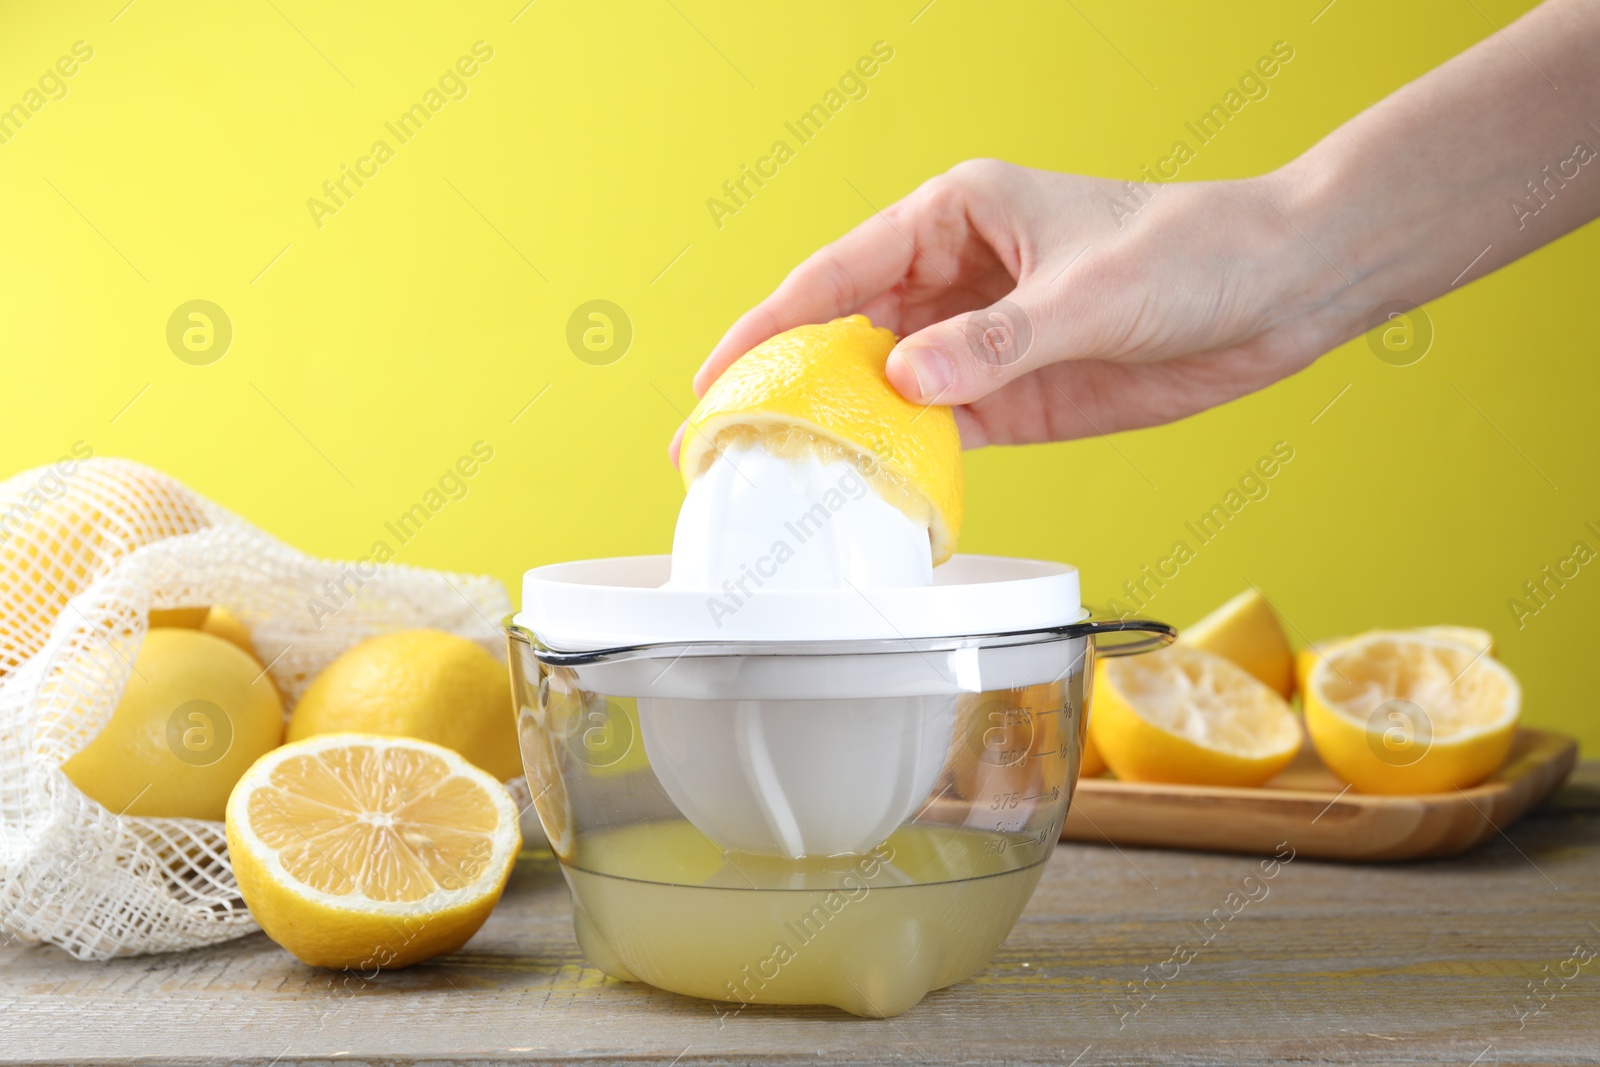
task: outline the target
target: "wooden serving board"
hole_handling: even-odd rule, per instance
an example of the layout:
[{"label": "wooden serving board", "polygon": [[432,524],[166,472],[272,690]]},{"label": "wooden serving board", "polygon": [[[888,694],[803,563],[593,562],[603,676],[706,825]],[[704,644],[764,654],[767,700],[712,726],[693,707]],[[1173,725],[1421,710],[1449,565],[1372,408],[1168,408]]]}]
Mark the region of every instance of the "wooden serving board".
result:
[{"label": "wooden serving board", "polygon": [[1260,789],[1123,782],[1107,777],[1079,780],[1061,836],[1063,840],[1271,855],[1286,842],[1299,856],[1354,861],[1395,861],[1455,855],[1477,846],[1523,816],[1563,784],[1575,765],[1577,741],[1558,733],[1522,727],[1506,763],[1496,775],[1476,787],[1447,794],[1384,796],[1355,793],[1321,764],[1308,744],[1291,766]]}]

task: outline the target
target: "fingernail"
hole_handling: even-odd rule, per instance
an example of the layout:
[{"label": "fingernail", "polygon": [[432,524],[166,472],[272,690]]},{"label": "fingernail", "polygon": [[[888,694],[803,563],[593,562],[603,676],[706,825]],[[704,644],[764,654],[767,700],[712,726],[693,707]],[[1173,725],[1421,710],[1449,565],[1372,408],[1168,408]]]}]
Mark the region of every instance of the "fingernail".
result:
[{"label": "fingernail", "polygon": [[902,350],[902,356],[909,364],[917,383],[920,399],[924,402],[932,402],[951,386],[954,374],[952,365],[948,357],[936,350],[923,348]]}]

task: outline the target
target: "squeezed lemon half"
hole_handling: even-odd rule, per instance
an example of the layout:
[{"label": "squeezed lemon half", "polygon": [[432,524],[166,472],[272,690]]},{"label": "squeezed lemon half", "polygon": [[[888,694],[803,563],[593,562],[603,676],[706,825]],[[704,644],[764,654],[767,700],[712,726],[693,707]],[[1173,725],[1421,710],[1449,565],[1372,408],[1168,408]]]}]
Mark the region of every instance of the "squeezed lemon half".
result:
[{"label": "squeezed lemon half", "polygon": [[1495,772],[1504,761],[1512,743],[1520,710],[1521,690],[1513,675],[1481,647],[1425,631],[1379,631],[1335,643],[1308,670],[1303,691],[1306,726],[1319,755],[1328,767],[1359,791],[1384,794],[1422,794],[1471,787]]},{"label": "squeezed lemon half", "polygon": [[1181,644],[1155,652],[1097,662],[1089,732],[1104,761],[1121,780],[1237,786],[1258,786],[1277,774],[1297,754],[1303,738],[1298,719],[1280,695],[1238,666],[1219,655]]},{"label": "squeezed lemon half", "polygon": [[[1402,632],[1421,634],[1458,644],[1470,649],[1474,654],[1481,652],[1491,656],[1496,652],[1493,635],[1487,630],[1472,627],[1448,625],[1436,625],[1414,628]],[[1297,690],[1304,691],[1311,672],[1328,652],[1339,645],[1367,635],[1363,634],[1356,637],[1343,637],[1314,643],[1302,648],[1295,658],[1294,671]]]}]

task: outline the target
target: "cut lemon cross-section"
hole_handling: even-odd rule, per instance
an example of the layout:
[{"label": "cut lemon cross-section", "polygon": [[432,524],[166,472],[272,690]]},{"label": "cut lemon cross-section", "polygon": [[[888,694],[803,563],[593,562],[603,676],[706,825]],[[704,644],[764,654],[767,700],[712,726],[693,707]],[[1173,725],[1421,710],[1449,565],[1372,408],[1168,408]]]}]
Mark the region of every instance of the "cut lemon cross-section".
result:
[{"label": "cut lemon cross-section", "polygon": [[325,734],[280,747],[258,760],[239,782],[228,802],[226,826],[231,861],[243,898],[265,933],[304,962],[318,966],[367,970],[406,966],[459,948],[476,932],[498,901],[520,846],[517,811],[503,785],[447,748],[412,739],[360,734]]},{"label": "cut lemon cross-section", "polygon": [[1258,786],[1277,774],[1298,752],[1302,739],[1299,721],[1280,695],[1221,655],[1181,645],[1140,656],[1102,660],[1097,664],[1089,733],[1109,768],[1122,780],[1236,786]]},{"label": "cut lemon cross-section", "polygon": [[1488,648],[1421,631],[1379,631],[1335,643],[1311,666],[1305,680],[1304,701],[1307,729],[1320,757],[1331,770],[1360,791],[1384,794],[1413,794],[1443,792],[1473,786],[1495,772],[1504,761],[1512,743],[1520,710],[1521,690],[1514,676],[1488,654]]}]

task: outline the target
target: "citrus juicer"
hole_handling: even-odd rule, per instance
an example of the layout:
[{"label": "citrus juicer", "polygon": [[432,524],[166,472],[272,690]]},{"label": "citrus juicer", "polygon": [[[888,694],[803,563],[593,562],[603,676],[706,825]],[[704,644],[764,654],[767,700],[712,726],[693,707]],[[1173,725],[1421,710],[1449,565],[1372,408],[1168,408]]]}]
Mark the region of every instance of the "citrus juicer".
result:
[{"label": "citrus juicer", "polygon": [[1064,564],[959,554],[935,569],[928,586],[749,589],[733,610],[705,591],[672,587],[672,558],[652,555],[536,567],[525,575],[523,610],[507,622],[521,749],[537,812],[572,892],[576,935],[588,959],[607,975],[726,1003],[830,1004],[863,1016],[891,1016],[984,967],[1021,912],[1059,835],[1079,768],[1094,656],[1142,651],[1171,641],[1172,628],[1143,620],[1090,620],[1081,605],[1077,570]]}]

